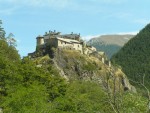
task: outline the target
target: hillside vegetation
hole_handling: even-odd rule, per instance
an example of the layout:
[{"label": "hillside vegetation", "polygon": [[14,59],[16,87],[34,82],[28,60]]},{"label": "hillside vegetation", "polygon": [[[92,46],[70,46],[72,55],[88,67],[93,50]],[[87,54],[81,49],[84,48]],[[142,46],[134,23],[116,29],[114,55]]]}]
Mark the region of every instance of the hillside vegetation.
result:
[{"label": "hillside vegetation", "polygon": [[[110,113],[132,113],[147,112],[147,100],[143,97],[136,93],[133,93],[132,90],[126,89],[124,85],[125,83],[119,82],[121,76],[121,80],[125,80],[129,86],[127,87],[128,89],[130,85],[126,77],[122,71],[117,68],[116,71],[109,71],[108,66],[103,64],[94,56],[90,58],[86,57],[74,52],[65,50],[61,51],[53,50],[55,54],[54,58],[49,57],[49,55],[36,58],[31,60],[27,57],[21,59],[14,45],[17,44],[10,44],[5,37],[1,35],[0,42],[0,112],[2,111],[5,113],[99,113],[97,112],[105,113],[109,112]],[[103,83],[94,81],[96,80],[100,77]],[[82,71],[86,71],[87,75],[83,77]],[[95,79],[92,77],[87,76],[92,75],[95,73]],[[78,67],[81,67],[81,70],[78,70]],[[87,80],[86,78],[91,78]]]},{"label": "hillside vegetation", "polygon": [[[126,44],[125,45],[118,53],[113,56],[112,61],[117,64],[121,66],[123,71],[124,71],[127,76],[134,81],[136,81],[137,83],[135,84],[141,83],[139,84],[143,83],[143,79],[144,81],[145,79],[144,84],[150,88],[150,83],[149,85],[150,78],[150,74],[149,76],[150,70],[150,36],[150,24],[149,24],[143,29],[133,38]],[[132,82],[134,83],[136,82]]]}]

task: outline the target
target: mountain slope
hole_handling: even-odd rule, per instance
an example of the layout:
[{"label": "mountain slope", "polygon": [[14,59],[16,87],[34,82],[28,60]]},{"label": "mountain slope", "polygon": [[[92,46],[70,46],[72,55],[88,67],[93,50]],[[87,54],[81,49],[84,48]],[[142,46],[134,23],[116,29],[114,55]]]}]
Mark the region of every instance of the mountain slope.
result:
[{"label": "mountain slope", "polygon": [[96,37],[87,42],[88,44],[93,46],[97,48],[97,50],[102,51],[104,51],[108,57],[109,58],[110,58],[122,48],[124,44],[128,42],[130,39],[134,37],[134,35],[101,35],[103,36]]},{"label": "mountain slope", "polygon": [[144,75],[146,77],[145,80],[146,83],[147,81],[147,85],[150,85],[148,82],[150,77],[149,75],[150,71],[150,52],[150,24],[148,24],[145,28],[141,30],[138,34],[127,43],[125,45],[118,53],[113,56],[112,61],[121,66],[123,70],[127,75],[129,78],[139,82],[142,81]]}]

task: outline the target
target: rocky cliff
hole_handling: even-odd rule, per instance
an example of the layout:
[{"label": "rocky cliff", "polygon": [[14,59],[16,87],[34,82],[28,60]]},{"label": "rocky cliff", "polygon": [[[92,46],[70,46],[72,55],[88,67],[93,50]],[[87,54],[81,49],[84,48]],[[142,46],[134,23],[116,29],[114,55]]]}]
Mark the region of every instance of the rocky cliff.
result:
[{"label": "rocky cliff", "polygon": [[[81,80],[91,81],[95,82],[99,84],[105,89],[110,89],[112,92],[112,90],[115,86],[115,90],[118,90],[123,91],[128,90],[136,92],[135,88],[131,85],[130,84],[125,74],[118,68],[114,66],[110,66],[107,62],[103,62],[101,61],[103,56],[102,56],[97,52],[88,56],[83,54],[81,54],[77,51],[61,49],[53,49],[53,52],[51,52],[51,55],[47,55],[42,57],[39,57],[33,60],[37,63],[38,68],[39,67],[47,68],[49,64],[52,64],[58,72],[58,73],[69,81],[83,79]],[[49,57],[49,56],[53,56],[54,57]]]}]

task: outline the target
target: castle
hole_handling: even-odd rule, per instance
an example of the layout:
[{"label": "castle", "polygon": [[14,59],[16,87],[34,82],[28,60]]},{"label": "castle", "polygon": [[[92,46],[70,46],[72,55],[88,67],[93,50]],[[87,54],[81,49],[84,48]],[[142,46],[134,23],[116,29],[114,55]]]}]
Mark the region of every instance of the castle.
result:
[{"label": "castle", "polygon": [[[50,31],[45,33],[45,35],[41,36],[40,34],[36,39],[37,45],[36,43],[36,48],[40,48],[43,51],[45,51],[46,45],[50,46],[52,49],[52,47],[57,48],[61,48],[66,49],[79,51],[82,54],[87,54],[87,55],[97,50],[96,49],[96,48],[92,46],[89,46],[81,39],[80,34],[74,34],[73,32],[70,34],[61,34],[61,32],[57,32],[54,30],[55,31]],[[30,53],[28,54],[29,56],[33,56],[33,55],[35,52],[34,53]]]},{"label": "castle", "polygon": [[41,36],[42,35],[37,36],[36,41],[36,51],[32,53],[29,53],[28,56],[32,58],[34,58],[42,55],[40,54],[39,56],[39,49],[43,56],[43,54],[49,54],[46,49],[47,49],[48,46],[48,49],[56,48],[61,49],[65,49],[77,51],[81,53],[81,54],[90,55],[97,53],[101,56],[101,61],[104,63],[109,64],[107,65],[111,66],[110,61],[107,60],[104,52],[97,52],[96,48],[92,46],[87,45],[85,41],[82,40],[80,34],[74,34],[73,32],[70,34],[61,34],[61,32],[57,32],[54,30],[55,31],[50,31],[45,33],[45,35]]}]

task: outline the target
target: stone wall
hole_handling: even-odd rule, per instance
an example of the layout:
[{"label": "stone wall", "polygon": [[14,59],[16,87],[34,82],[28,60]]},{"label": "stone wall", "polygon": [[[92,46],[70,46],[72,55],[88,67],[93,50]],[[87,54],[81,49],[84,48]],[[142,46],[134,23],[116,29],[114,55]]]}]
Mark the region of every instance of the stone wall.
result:
[{"label": "stone wall", "polygon": [[40,36],[36,38],[37,40],[37,46],[44,44],[44,37],[40,37]]}]

